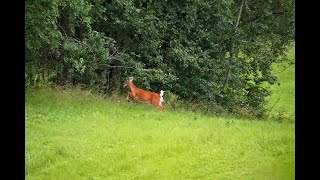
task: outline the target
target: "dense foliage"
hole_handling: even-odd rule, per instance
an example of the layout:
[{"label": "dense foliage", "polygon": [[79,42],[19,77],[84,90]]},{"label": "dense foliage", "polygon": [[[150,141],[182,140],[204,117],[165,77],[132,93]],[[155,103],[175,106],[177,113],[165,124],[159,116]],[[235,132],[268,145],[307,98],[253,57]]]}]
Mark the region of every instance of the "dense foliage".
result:
[{"label": "dense foliage", "polygon": [[266,97],[271,93],[260,85],[264,82],[272,84],[276,82],[276,78],[271,71],[271,64],[280,61],[288,61],[284,53],[287,46],[294,38],[294,0],[272,0],[260,1],[232,0],[183,0],[179,1],[167,0],[58,0],[26,0],[26,84],[52,83],[62,85],[70,84],[74,85],[79,84],[104,93],[110,93],[116,91],[122,91],[122,82],[129,76],[134,76],[136,85],[157,92],[163,89],[178,96],[180,100],[205,104],[205,108],[222,107],[230,112],[242,109],[248,109],[261,114]]}]

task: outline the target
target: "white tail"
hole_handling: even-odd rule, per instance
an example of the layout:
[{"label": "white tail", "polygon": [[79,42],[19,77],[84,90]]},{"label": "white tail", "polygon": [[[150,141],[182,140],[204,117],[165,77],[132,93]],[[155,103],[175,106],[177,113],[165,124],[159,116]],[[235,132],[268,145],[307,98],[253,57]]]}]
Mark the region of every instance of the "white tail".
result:
[{"label": "white tail", "polygon": [[164,102],[163,95],[165,91],[161,90],[160,93],[160,97],[159,106],[162,106],[162,102]]}]

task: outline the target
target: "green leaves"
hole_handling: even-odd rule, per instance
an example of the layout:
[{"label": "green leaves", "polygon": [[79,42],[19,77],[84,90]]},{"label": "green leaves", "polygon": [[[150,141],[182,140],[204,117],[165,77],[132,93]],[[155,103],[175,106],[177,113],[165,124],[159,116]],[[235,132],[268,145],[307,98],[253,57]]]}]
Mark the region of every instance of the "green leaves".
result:
[{"label": "green leaves", "polygon": [[[290,0],[256,1],[229,0],[199,1],[149,1],[127,0],[104,1],[94,0],[57,0],[47,1],[43,0],[33,1],[26,1],[26,55],[27,71],[26,78],[37,78],[48,69],[55,72],[52,79],[59,84],[84,84],[88,87],[104,93],[121,90],[121,82],[129,76],[135,76],[135,82],[143,88],[154,91],[162,89],[170,91],[181,99],[192,100],[211,105],[214,109],[218,106],[231,110],[237,107],[255,109],[263,108],[264,99],[269,93],[268,89],[260,88],[263,83],[276,83],[276,78],[271,72],[271,63],[285,62],[289,61],[284,52],[289,43],[294,39],[294,2]],[[36,71],[30,69],[33,65]]]}]

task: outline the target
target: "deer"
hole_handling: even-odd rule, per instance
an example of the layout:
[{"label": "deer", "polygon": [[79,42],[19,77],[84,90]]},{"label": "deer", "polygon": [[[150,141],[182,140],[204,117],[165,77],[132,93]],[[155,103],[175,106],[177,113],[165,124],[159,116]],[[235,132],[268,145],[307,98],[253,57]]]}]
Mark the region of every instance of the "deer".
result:
[{"label": "deer", "polygon": [[131,92],[128,92],[127,100],[129,95],[133,100],[143,102],[148,103],[153,105],[162,111],[166,108],[162,105],[162,102],[164,102],[163,97],[164,91],[162,90],[161,89],[160,94],[153,92],[147,91],[136,87],[132,81],[133,81],[133,77],[129,77],[129,79],[124,82],[123,85],[124,87],[128,86],[130,88]]}]

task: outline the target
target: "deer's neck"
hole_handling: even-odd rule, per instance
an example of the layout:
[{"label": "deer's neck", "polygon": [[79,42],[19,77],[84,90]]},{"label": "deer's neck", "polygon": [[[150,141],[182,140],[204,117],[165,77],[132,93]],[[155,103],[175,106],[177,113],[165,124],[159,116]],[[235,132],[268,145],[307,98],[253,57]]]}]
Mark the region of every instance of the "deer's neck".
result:
[{"label": "deer's neck", "polygon": [[134,82],[129,82],[128,86],[130,87],[131,91],[137,88],[133,83]]}]

